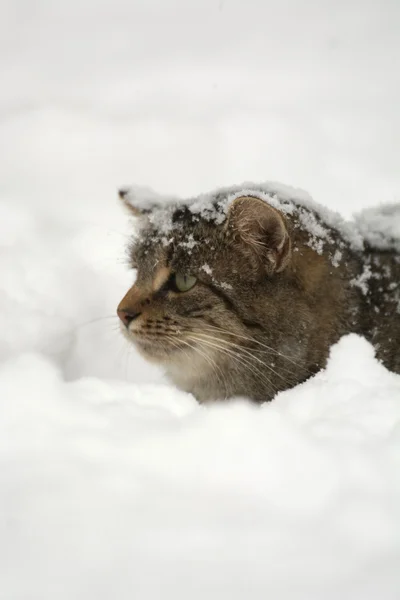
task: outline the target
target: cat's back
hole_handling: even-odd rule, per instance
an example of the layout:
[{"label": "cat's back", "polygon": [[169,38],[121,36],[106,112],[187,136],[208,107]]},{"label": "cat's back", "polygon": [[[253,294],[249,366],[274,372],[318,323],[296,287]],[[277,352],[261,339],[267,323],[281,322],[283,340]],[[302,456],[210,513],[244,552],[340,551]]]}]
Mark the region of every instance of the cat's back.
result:
[{"label": "cat's back", "polygon": [[378,358],[389,368],[394,371],[400,373],[400,227],[400,204],[391,204],[367,209],[356,216],[357,227],[365,242],[365,247],[362,270],[356,283],[362,283],[363,323],[363,333],[375,346]]},{"label": "cat's back", "polygon": [[363,335],[374,345],[377,357],[391,370],[400,373],[400,204],[390,204],[367,209],[356,215],[352,221],[340,220],[318,207],[306,213],[304,206],[299,206],[296,213],[289,216],[293,224],[294,250],[299,250],[297,260],[306,282],[317,272],[323,275],[316,279],[317,286],[311,290],[313,298],[317,298],[321,310],[314,315],[320,333],[329,322],[334,324],[330,343],[344,334],[353,332]]}]

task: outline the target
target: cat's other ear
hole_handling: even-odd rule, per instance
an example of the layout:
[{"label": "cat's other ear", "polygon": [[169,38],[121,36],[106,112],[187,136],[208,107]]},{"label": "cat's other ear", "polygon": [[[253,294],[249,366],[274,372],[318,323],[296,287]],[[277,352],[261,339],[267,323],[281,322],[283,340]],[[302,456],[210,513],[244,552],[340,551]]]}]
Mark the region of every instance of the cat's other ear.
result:
[{"label": "cat's other ear", "polygon": [[134,199],[133,195],[129,189],[125,188],[120,188],[118,192],[119,197],[126,208],[133,216],[137,217],[143,215],[147,214],[151,211],[148,209],[144,209],[136,205]]},{"label": "cat's other ear", "polygon": [[276,273],[283,271],[290,261],[291,251],[291,242],[284,216],[277,210],[261,199],[249,196],[245,196],[235,199],[229,209],[227,223],[228,230],[233,233],[235,237],[239,236],[240,242],[260,258],[263,262],[269,274]]}]

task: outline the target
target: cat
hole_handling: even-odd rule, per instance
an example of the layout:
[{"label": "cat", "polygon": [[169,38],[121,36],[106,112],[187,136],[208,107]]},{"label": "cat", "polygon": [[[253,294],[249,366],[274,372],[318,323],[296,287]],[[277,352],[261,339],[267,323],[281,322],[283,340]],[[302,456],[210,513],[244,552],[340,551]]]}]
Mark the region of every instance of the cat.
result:
[{"label": "cat", "polygon": [[[358,233],[355,224],[347,223],[301,194],[264,184],[229,188],[183,202],[167,199],[164,203],[150,194],[147,198],[133,190],[120,190],[120,197],[138,221],[138,231],[129,247],[129,259],[133,268],[137,269],[137,280],[118,306],[122,331],[144,357],[162,366],[168,378],[179,388],[193,394],[200,403],[243,396],[257,402],[269,401],[279,392],[305,381],[325,366],[331,346],[343,335],[352,332],[363,335],[374,345],[377,357],[388,368],[400,374],[400,249],[398,240],[387,240],[374,248]],[[395,205],[393,215],[400,219],[400,210]]]}]

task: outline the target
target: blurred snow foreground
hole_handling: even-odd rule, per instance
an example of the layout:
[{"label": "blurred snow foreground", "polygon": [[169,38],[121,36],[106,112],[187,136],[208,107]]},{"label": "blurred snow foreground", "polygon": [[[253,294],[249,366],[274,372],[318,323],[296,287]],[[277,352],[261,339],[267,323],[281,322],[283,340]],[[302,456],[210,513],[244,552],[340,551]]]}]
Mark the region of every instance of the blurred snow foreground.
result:
[{"label": "blurred snow foreground", "polygon": [[165,385],[160,374],[142,361],[118,334],[114,308],[131,280],[116,261],[126,240],[105,224],[104,228],[31,212],[26,205],[0,204],[0,299],[1,305],[0,376],[0,600],[35,599],[230,599],[398,599],[400,582],[400,379],[376,361],[372,347],[364,340],[351,334],[333,347],[327,369],[299,387],[278,395],[272,403],[254,407],[244,399],[203,408],[190,396]]},{"label": "blurred snow foreground", "polygon": [[25,354],[4,364],[0,372],[1,428],[1,598],[89,599],[176,598],[316,598],[397,598],[400,580],[400,377],[387,372],[374,358],[372,348],[362,339],[351,335],[334,347],[327,370],[302,386],[278,395],[274,402],[256,408],[243,401],[203,409],[191,397],[165,386],[140,385],[89,378],[66,382],[52,362],[36,354]]}]

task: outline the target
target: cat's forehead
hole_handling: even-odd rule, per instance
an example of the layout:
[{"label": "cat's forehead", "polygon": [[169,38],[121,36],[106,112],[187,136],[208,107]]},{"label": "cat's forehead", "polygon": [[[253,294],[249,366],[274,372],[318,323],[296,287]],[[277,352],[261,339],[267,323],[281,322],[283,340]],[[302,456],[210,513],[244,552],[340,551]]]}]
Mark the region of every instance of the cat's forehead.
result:
[{"label": "cat's forehead", "polygon": [[[168,265],[174,268],[189,270],[200,266],[205,260],[209,261],[217,256],[216,250],[223,242],[223,232],[221,227],[213,221],[208,221],[180,209],[172,214],[168,215],[171,226],[167,228],[158,226],[157,219],[151,220],[147,218],[142,224],[132,245],[132,260],[150,271],[156,265]],[[163,215],[158,214],[161,223],[165,223],[166,219],[162,220]]]}]

